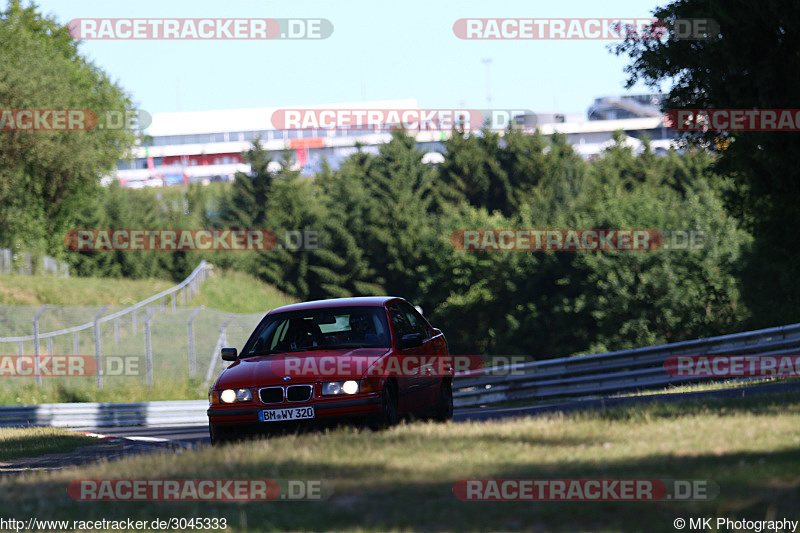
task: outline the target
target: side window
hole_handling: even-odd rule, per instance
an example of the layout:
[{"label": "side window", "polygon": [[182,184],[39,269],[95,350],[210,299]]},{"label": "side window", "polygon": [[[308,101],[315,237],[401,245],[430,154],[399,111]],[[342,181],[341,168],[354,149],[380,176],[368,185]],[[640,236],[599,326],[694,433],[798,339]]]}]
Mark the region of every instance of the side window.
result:
[{"label": "side window", "polygon": [[288,330],[289,320],[283,320],[277,327],[271,343],[268,350],[274,350],[278,344],[283,342],[285,338],[286,334]]},{"label": "side window", "polygon": [[426,323],[409,304],[401,303],[399,305],[411,327],[412,333],[421,333],[426,340],[432,336]]},{"label": "side window", "polygon": [[414,333],[413,329],[409,323],[405,315],[401,310],[397,303],[394,303],[389,306],[389,312],[393,328],[398,340],[407,334]]}]

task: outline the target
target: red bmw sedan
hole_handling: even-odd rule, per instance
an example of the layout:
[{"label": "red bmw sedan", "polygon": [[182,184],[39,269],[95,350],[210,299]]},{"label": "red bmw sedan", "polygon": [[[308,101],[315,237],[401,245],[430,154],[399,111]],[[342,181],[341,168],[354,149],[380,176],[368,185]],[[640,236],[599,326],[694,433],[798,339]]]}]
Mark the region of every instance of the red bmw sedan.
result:
[{"label": "red bmw sedan", "polygon": [[391,426],[404,416],[422,416],[444,421],[452,418],[453,408],[452,388],[453,368],[444,334],[430,324],[412,305],[402,298],[385,296],[333,299],[294,304],[271,310],[255,329],[239,354],[235,348],[222,348],[222,360],[233,361],[210,388],[208,416],[211,441],[215,444],[253,434],[265,434],[309,427],[328,426],[346,422],[365,424],[374,428]]}]

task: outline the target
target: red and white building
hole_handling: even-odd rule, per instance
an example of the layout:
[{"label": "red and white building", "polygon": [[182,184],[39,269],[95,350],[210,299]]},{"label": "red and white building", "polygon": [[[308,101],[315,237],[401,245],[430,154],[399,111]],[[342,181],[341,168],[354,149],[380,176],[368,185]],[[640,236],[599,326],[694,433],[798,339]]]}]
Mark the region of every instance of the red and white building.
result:
[{"label": "red and white building", "polygon": [[[124,187],[158,186],[193,182],[230,181],[237,172],[250,172],[250,166],[242,161],[242,154],[251,148],[254,139],[260,137],[262,146],[273,159],[273,165],[278,166],[288,152],[295,165],[306,175],[312,175],[320,169],[323,158],[335,169],[347,157],[356,152],[358,143],[363,151],[377,153],[379,145],[392,139],[390,132],[359,129],[276,129],[272,123],[273,114],[283,108],[260,108],[189,112],[155,113],[147,132],[149,138],[147,144],[135,147],[129,158],[119,163],[116,171],[103,182],[118,179]],[[519,117],[523,131],[532,132],[538,129],[543,134],[563,133],[579,154],[586,158],[594,158],[613,142],[613,132],[619,130],[625,132],[627,144],[637,149],[642,147],[641,139],[645,134],[651,139],[653,148],[660,151],[674,147],[677,132],[667,129],[655,101],[648,95],[598,98],[583,120],[581,116],[553,113]],[[292,109],[317,110],[419,110],[416,99],[397,100],[300,106]],[[414,132],[418,148],[426,154],[423,161],[433,163],[443,161],[444,142],[452,132],[443,130]]]},{"label": "red and white building", "polygon": [[[271,117],[279,108],[254,108],[212,111],[155,113],[147,133],[150,139],[146,145],[136,147],[128,160],[120,162],[113,178],[120,180],[124,186],[157,185],[200,181],[231,180],[236,172],[249,172],[249,165],[243,162],[241,154],[250,149],[256,137],[260,137],[262,146],[272,157],[276,165],[283,160],[286,150],[290,151],[296,165],[309,174],[315,172],[325,157],[335,167],[343,159],[356,151],[356,143],[360,143],[368,151],[377,151],[378,145],[392,139],[388,132],[332,129],[280,130],[272,126]],[[388,101],[347,103],[296,107],[306,109],[418,109],[416,99]],[[441,139],[437,132],[419,132],[416,139],[421,143],[439,146]]]}]

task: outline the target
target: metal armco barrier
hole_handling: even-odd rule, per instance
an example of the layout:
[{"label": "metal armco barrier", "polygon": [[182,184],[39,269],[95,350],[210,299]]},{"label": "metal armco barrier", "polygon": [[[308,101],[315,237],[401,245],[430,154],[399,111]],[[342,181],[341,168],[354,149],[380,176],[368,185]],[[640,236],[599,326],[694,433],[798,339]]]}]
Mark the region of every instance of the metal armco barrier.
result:
[{"label": "metal armco barrier", "polygon": [[[691,378],[670,376],[664,369],[664,361],[672,355],[740,355],[753,354],[772,355],[791,354],[800,351],[800,324],[796,324],[698,340],[598,354],[537,361],[513,366],[514,373],[499,374],[499,370],[486,369],[481,375],[457,376],[454,382],[454,403],[456,407],[470,407],[523,399],[547,399],[559,397],[603,395],[620,392],[658,388],[671,384],[718,380],[722,378],[708,377]],[[207,400],[170,401],[117,404],[111,403],[45,404],[34,406],[0,407],[0,426],[41,425],[68,427],[95,427],[131,425],[192,425],[206,423]]]},{"label": "metal armco barrier", "polygon": [[16,426],[90,427],[105,427],[135,425],[193,425],[207,423],[206,411],[209,403],[205,400],[191,400],[189,401],[168,401],[125,403],[70,403],[7,407],[0,408],[0,427]]},{"label": "metal armco barrier", "polygon": [[513,372],[495,375],[488,369],[482,375],[459,378],[454,381],[454,406],[459,407],[473,407],[494,403],[534,398],[543,399],[562,397],[599,395],[620,392],[658,388],[666,385],[724,379],[717,377],[680,377],[668,375],[663,366],[667,358],[674,355],[739,355],[754,354],[771,355],[790,354],[800,351],[800,323],[754,331],[648,347],[606,353],[546,360],[516,365]]}]

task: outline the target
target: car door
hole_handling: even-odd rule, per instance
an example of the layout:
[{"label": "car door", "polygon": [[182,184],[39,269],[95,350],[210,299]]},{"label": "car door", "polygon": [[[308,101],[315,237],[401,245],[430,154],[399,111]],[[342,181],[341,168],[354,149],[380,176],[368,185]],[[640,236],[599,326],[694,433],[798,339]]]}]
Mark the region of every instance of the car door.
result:
[{"label": "car door", "polygon": [[423,344],[415,349],[418,355],[419,373],[415,385],[418,389],[417,397],[420,406],[427,407],[433,405],[438,398],[438,385],[447,362],[443,358],[446,354],[446,349],[441,335],[435,335],[433,329],[424,318],[420,315],[416,309],[406,302],[400,300],[398,307],[405,317],[413,333],[419,333],[423,335]]},{"label": "car door", "polygon": [[421,390],[424,380],[420,373],[420,356],[423,350],[422,346],[413,347],[404,350],[399,348],[400,340],[406,335],[416,332],[409,321],[406,314],[400,307],[400,302],[396,301],[387,306],[398,348],[397,357],[391,363],[392,367],[401,372],[391,372],[397,377],[400,399],[400,411],[404,413],[418,409],[422,404]]}]

